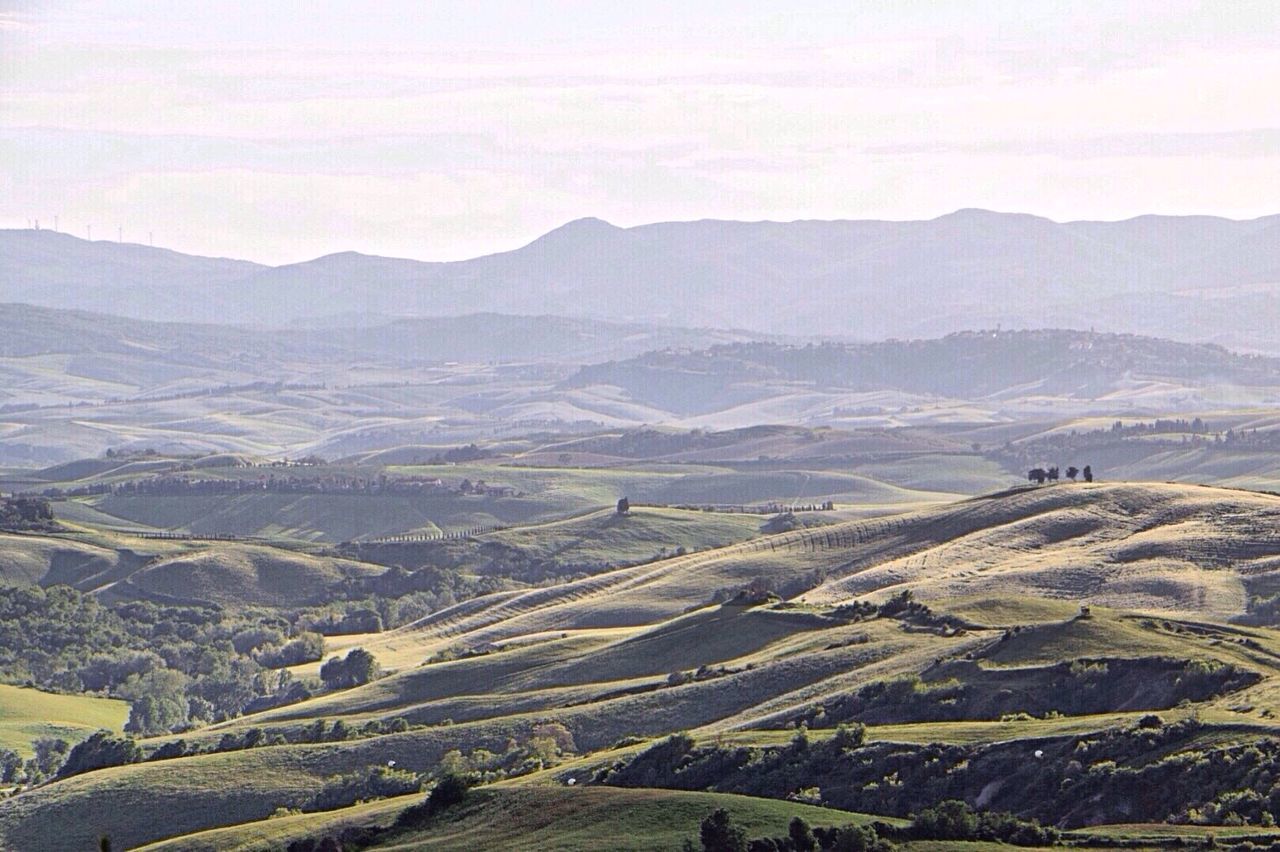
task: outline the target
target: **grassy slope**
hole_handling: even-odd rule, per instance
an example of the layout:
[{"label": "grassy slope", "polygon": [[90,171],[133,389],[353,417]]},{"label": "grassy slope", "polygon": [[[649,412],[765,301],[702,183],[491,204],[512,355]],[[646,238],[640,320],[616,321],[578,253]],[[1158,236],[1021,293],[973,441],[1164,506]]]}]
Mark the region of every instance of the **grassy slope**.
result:
[{"label": "grassy slope", "polygon": [[230,542],[174,541],[149,540],[98,529],[68,527],[68,532],[54,535],[0,535],[0,582],[18,585],[66,585],[114,599],[131,598],[208,602],[231,606],[242,605],[292,606],[311,602],[323,596],[325,588],[347,577],[375,575],[386,570],[382,566],[307,554],[280,547]]},{"label": "grassy slope", "polygon": [[755,536],[767,516],[699,512],[641,507],[636,507],[625,517],[610,509],[563,521],[515,528],[482,536],[480,541],[497,543],[517,549],[533,558],[559,560],[571,563],[623,563],[651,558],[657,551],[684,547],[691,551],[724,546]]},{"label": "grassy slope", "polygon": [[[842,471],[812,470],[744,470],[704,465],[634,465],[627,469],[526,467],[491,463],[397,466],[386,468],[389,474],[440,478],[452,486],[466,479],[516,488],[521,497],[495,498],[450,494],[378,495],[248,493],[231,495],[105,495],[83,499],[91,509],[134,524],[206,534],[226,533],[333,542],[402,534],[464,529],[483,525],[540,522],[611,505],[625,495],[635,502],[666,504],[740,504],[789,501],[898,505],[937,501],[955,496],[949,492],[929,489],[930,478],[915,471],[905,477],[926,487],[902,486]],[[990,471],[982,470],[953,481],[966,490],[990,479]],[[248,476],[234,470],[206,472],[214,476]]]},{"label": "grassy slope", "polygon": [[270,547],[222,543],[192,554],[175,557],[146,566],[131,574],[126,583],[111,590],[117,595],[203,601],[224,605],[251,604],[274,606],[295,606],[321,600],[326,587],[339,583],[345,578],[376,575],[386,569],[361,563],[296,553]]},{"label": "grassy slope", "polygon": [[0,684],[0,748],[14,749],[24,756],[31,756],[31,742],[40,737],[58,737],[72,741],[83,739],[98,729],[121,730],[129,715],[129,703],[124,701],[94,697],[51,694],[36,690]]},{"label": "grassy slope", "polygon": [[[429,828],[397,832],[371,848],[381,850],[434,849],[467,851],[485,849],[573,852],[594,852],[604,847],[613,850],[668,850],[678,848],[685,839],[696,839],[700,821],[715,808],[725,807],[750,836],[784,835],[790,819],[798,815],[817,827],[869,822],[868,816],[794,803],[723,794],[650,790],[500,786],[472,791],[470,801],[434,821]],[[279,848],[293,839],[333,830],[342,824],[386,824],[394,811],[421,797],[404,797],[349,809],[355,813],[305,814],[209,832],[144,848],[150,852],[212,852],[219,849],[246,852]]]}]

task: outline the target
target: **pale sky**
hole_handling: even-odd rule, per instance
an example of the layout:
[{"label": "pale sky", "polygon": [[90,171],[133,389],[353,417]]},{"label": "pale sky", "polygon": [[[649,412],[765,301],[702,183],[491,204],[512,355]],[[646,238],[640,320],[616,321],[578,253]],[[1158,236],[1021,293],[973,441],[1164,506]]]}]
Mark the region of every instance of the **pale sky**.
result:
[{"label": "pale sky", "polygon": [[1219,0],[1148,2],[923,2],[614,2],[447,0],[366,4],[274,0],[37,2],[0,1],[0,227],[26,227],[31,220],[75,234],[147,242],[189,252],[285,263],[343,250],[434,260],[456,259],[513,248],[571,219],[594,215],[623,226],[684,219],[929,218],[966,206],[1029,212],[1060,220],[1199,213],[1245,218],[1280,212],[1280,2]]}]

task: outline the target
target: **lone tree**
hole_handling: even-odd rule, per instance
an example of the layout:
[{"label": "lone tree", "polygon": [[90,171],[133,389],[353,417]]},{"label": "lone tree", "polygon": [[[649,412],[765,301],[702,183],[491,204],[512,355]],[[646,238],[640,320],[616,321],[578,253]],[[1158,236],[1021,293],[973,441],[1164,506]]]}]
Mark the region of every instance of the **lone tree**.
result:
[{"label": "lone tree", "polygon": [[1070,466],[1065,470],[1065,475],[1073,482],[1075,481],[1079,471],[1075,466]]},{"label": "lone tree", "polygon": [[723,808],[719,808],[703,820],[700,827],[700,838],[704,852],[745,852],[747,844],[744,830],[739,826],[733,824],[729,812]]},{"label": "lone tree", "polygon": [[1091,466],[1087,465],[1083,468],[1082,475],[1085,481],[1089,483],[1093,482],[1093,475],[1092,471]]},{"label": "lone tree", "polygon": [[630,507],[629,499],[624,496],[618,500],[616,507],[616,514],[621,515],[625,515],[629,513]]},{"label": "lone tree", "polygon": [[814,852],[817,848],[817,841],[810,827],[805,820],[798,816],[792,819],[789,825],[788,834],[792,848],[798,852]]},{"label": "lone tree", "polygon": [[1048,475],[1046,471],[1042,468],[1034,468],[1029,471],[1027,476],[1028,480],[1037,484],[1040,485],[1044,484]]}]

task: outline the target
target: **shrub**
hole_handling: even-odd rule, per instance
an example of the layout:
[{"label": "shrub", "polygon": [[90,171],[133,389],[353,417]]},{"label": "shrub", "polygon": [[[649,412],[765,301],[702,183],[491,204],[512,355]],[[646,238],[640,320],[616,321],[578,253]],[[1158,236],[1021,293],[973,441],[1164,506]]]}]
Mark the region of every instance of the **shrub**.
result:
[{"label": "shrub", "polygon": [[971,808],[963,801],[953,799],[944,801],[933,807],[922,810],[913,817],[910,829],[913,836],[920,839],[941,840],[961,840],[973,838],[976,834],[978,823],[977,817]]},{"label": "shrub", "polygon": [[866,726],[858,722],[849,724],[843,723],[838,726],[830,742],[833,747],[842,750],[860,748],[865,742]]},{"label": "shrub", "polygon": [[470,785],[468,778],[461,773],[447,772],[438,780],[424,801],[402,810],[394,823],[398,826],[415,826],[422,825],[433,817],[447,809],[465,801]]}]

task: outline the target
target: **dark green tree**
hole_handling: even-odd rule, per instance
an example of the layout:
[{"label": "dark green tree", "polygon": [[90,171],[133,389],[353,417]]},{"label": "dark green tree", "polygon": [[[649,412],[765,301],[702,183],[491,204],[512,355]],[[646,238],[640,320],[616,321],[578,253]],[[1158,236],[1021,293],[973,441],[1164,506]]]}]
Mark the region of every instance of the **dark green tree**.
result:
[{"label": "dark green tree", "polygon": [[320,676],[327,686],[334,689],[347,688],[364,684],[376,679],[381,675],[381,669],[375,657],[365,649],[357,648],[349,652],[345,658],[333,657],[322,666]]},{"label": "dark green tree", "polygon": [[105,767],[141,762],[143,756],[142,750],[132,738],[118,736],[107,730],[100,730],[72,748],[57,773],[57,777],[61,778]]},{"label": "dark green tree", "polygon": [[700,828],[700,838],[704,852],[746,852],[747,842],[743,829],[733,824],[728,811],[719,807],[702,821]]},{"label": "dark green tree", "polygon": [[793,849],[797,852],[813,852],[817,847],[817,842],[811,829],[807,822],[797,815],[789,822],[788,833]]},{"label": "dark green tree", "polygon": [[70,748],[70,744],[61,738],[41,737],[33,741],[34,758],[28,762],[28,767],[34,770],[39,778],[47,778],[53,776],[65,759]]},{"label": "dark green tree", "polygon": [[953,799],[943,801],[933,807],[922,810],[913,817],[911,828],[913,835],[921,839],[944,840],[960,840],[973,838],[978,826],[978,819],[973,810],[963,801]]},{"label": "dark green tree", "polygon": [[12,783],[16,782],[18,774],[21,771],[22,763],[21,757],[15,751],[7,749],[0,749],[0,783]]}]

